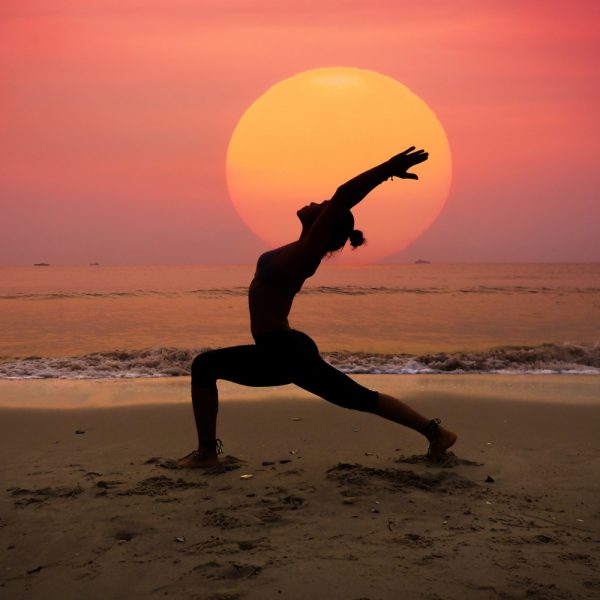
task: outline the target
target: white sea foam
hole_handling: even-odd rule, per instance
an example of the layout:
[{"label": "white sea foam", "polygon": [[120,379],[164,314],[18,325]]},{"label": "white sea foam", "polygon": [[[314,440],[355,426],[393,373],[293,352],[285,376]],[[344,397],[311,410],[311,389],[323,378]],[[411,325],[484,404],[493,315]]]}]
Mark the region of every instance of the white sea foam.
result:
[{"label": "white sea foam", "polygon": [[[323,353],[324,358],[331,364],[342,371],[353,374],[436,374],[447,373],[544,374],[575,374],[600,375],[600,345],[545,344],[533,347],[503,347],[480,352],[435,353],[416,356],[405,354],[378,354],[343,352]],[[191,362],[198,353],[209,349],[195,348],[184,349],[163,347],[129,351],[119,350],[67,357],[37,357],[7,358],[0,360],[0,379],[93,379],[165,377],[189,375]]]}]

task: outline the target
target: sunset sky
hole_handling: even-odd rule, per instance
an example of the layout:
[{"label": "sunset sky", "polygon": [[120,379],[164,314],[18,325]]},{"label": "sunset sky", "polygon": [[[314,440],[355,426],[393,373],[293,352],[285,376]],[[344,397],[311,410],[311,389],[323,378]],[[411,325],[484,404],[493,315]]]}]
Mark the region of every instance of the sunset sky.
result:
[{"label": "sunset sky", "polygon": [[[426,102],[445,128],[452,154],[453,172],[449,198],[438,219],[417,241],[389,260],[411,261],[420,256],[438,262],[469,261],[600,261],[600,130],[599,109],[600,3],[593,1],[514,1],[294,0],[2,0],[0,12],[0,265],[17,265],[45,261],[55,264],[174,264],[251,262],[266,245],[252,234],[237,215],[228,196],[225,168],[226,152],[234,128],[248,107],[271,86],[300,72],[321,67],[342,66],[373,70],[398,80]],[[323,199],[335,190],[322,190]]]}]

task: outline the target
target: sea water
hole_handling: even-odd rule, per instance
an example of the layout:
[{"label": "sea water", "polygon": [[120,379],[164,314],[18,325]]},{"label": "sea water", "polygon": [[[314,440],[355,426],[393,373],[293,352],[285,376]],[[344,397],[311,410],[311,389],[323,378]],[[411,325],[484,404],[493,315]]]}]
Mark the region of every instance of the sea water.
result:
[{"label": "sea water", "polygon": [[[363,266],[322,266],[296,298],[290,317],[290,325],[311,335],[328,361],[346,372],[363,373],[575,373],[600,374],[600,264],[410,264]],[[188,375],[191,360],[200,350],[251,343],[246,292],[254,271],[254,266],[205,266],[79,267],[0,267],[0,378],[108,378]]]}]

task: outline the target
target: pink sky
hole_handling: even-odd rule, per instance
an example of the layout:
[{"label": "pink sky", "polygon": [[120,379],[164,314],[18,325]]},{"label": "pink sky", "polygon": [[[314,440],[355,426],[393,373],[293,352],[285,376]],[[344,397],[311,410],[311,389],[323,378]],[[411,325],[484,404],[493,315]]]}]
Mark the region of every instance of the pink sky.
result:
[{"label": "pink sky", "polygon": [[241,222],[229,202],[225,180],[225,152],[233,129],[246,108],[274,83],[301,71],[324,66],[347,66],[371,69],[398,79],[427,102],[445,127],[453,153],[454,175],[449,199],[440,217],[422,237],[393,259],[406,261],[421,256],[439,262],[466,261],[600,261],[599,142],[600,79],[598,73],[600,11],[598,2],[435,0],[424,2],[385,1],[165,0],[3,0],[0,10],[0,264],[84,264],[96,260],[104,264],[250,262],[264,246]]}]

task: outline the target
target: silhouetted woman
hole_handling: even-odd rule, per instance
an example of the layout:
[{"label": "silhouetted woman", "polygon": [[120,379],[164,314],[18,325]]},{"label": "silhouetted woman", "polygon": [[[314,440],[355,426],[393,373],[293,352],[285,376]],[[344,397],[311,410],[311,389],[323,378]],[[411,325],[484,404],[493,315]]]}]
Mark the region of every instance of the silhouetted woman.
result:
[{"label": "silhouetted woman", "polygon": [[442,427],[439,420],[427,418],[394,397],[367,389],[323,360],[315,343],[309,336],[290,327],[288,318],[294,298],[307,278],[312,277],[325,256],[342,248],[349,239],[351,246],[358,247],[364,242],[362,232],[354,230],[354,219],[350,210],[377,186],[389,178],[418,179],[417,175],[406,171],[429,158],[426,152],[412,147],[341,185],[330,200],[305,206],[296,213],[303,227],[299,239],[259,256],[255,275],[249,287],[249,304],[252,335],[256,343],[204,352],[195,358],[192,365],[192,400],[198,436],[198,449],[178,461],[180,466],[199,467],[215,464],[222,445],[215,435],[218,407],[217,380],[222,379],[249,386],[276,386],[292,383],[342,407],[372,413],[401,424],[423,434],[429,442],[429,456],[436,461],[457,440],[456,434]]}]

